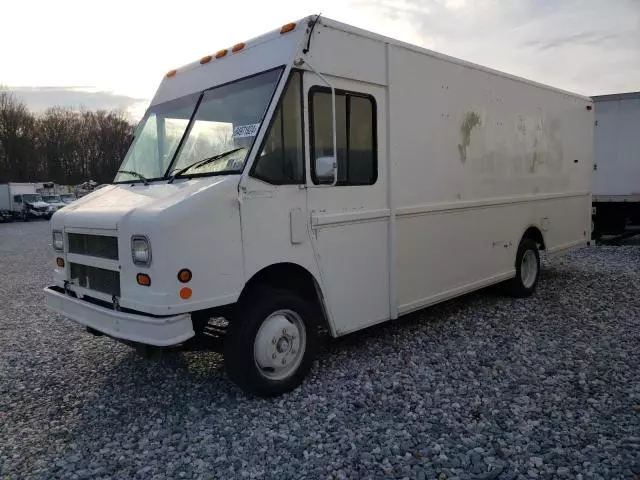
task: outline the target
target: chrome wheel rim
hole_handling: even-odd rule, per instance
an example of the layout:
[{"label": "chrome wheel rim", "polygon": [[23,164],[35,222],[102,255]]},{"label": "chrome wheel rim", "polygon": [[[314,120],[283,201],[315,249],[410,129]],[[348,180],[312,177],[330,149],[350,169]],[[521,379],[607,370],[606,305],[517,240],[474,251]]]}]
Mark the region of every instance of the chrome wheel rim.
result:
[{"label": "chrome wheel rim", "polygon": [[273,313],[264,320],[257,333],[254,343],[254,361],[261,375],[271,380],[284,380],[295,373],[303,359],[306,346],[306,330],[302,318],[294,311],[283,309]]},{"label": "chrome wheel rim", "polygon": [[524,288],[530,289],[534,284],[536,280],[538,273],[538,266],[537,259],[535,253],[531,250],[527,250],[524,254],[522,259],[521,266],[521,277]]}]

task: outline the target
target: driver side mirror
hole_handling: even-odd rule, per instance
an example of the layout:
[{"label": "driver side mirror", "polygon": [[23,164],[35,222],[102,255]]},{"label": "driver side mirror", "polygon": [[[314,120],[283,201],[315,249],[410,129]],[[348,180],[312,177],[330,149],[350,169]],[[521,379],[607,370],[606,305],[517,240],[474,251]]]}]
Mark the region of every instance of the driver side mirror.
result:
[{"label": "driver side mirror", "polygon": [[333,183],[335,177],[337,173],[337,164],[333,156],[322,156],[315,159],[315,172],[318,183],[322,184]]}]

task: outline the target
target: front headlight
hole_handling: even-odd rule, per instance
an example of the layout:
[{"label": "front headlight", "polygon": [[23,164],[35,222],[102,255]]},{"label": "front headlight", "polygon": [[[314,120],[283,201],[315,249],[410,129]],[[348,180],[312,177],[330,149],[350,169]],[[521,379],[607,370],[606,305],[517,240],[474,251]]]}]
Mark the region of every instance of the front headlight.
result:
[{"label": "front headlight", "polygon": [[145,236],[137,235],[131,237],[131,243],[132,259],[134,264],[140,266],[149,266],[151,263],[151,249],[149,241]]},{"label": "front headlight", "polygon": [[61,231],[53,231],[52,234],[52,245],[54,249],[58,251],[63,251],[64,247],[63,235]]}]

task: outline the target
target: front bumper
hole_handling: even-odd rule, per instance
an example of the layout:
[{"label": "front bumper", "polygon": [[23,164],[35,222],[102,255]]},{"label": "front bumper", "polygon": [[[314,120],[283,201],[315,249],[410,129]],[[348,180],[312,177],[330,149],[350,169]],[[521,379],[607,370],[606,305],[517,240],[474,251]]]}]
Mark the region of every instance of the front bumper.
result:
[{"label": "front bumper", "polygon": [[100,306],[62,293],[51,287],[44,288],[47,308],[72,320],[115,338],[156,346],[167,346],[181,343],[194,336],[193,326],[190,314],[184,314],[167,317],[154,317],[138,314],[125,313]]},{"label": "front bumper", "polygon": [[30,209],[29,208],[28,213],[30,216],[39,217],[46,217],[52,215],[53,212],[47,211],[41,211]]}]

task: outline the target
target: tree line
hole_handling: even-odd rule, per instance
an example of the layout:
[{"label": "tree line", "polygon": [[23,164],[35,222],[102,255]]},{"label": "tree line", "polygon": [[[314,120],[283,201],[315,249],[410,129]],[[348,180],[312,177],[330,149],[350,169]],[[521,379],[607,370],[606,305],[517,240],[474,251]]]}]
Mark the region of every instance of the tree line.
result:
[{"label": "tree line", "polygon": [[54,106],[41,114],[33,114],[22,101],[9,91],[0,89],[0,182],[51,182],[64,185],[75,185],[90,180],[100,183],[111,183],[132,139],[134,126],[121,111],[88,111]]}]

